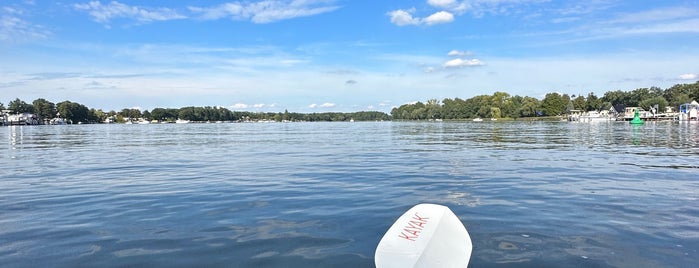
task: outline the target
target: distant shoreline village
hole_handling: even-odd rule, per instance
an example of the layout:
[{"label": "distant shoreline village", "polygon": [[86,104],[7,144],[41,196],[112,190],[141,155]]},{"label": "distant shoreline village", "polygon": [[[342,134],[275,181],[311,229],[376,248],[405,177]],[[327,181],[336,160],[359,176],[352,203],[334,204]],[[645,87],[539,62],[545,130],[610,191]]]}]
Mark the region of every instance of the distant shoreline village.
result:
[{"label": "distant shoreline village", "polygon": [[7,107],[0,102],[0,126],[17,125],[53,125],[111,123],[135,124],[172,123],[275,122],[337,122],[406,120],[427,121],[441,121],[445,120],[468,121],[526,120],[549,120],[579,122],[601,122],[641,120],[646,121],[699,121],[699,81],[693,84],[678,84],[664,90],[656,87],[642,88],[627,92],[618,90],[606,92],[603,97],[598,97],[592,92],[586,96],[549,93],[541,100],[532,97],[512,96],[505,92],[496,92],[491,95],[481,95],[466,99],[431,99],[424,103],[420,102],[409,103],[393,108],[389,114],[377,111],[307,113],[283,112],[258,112],[232,111],[223,107],[210,107],[156,108],[152,110],[126,109],[116,112],[91,109],[84,105],[69,101],[65,101],[55,104],[42,98],[35,100],[30,104],[18,99],[9,102]]},{"label": "distant shoreline village", "polygon": [[[665,107],[665,111],[659,113],[657,105],[647,111],[640,107],[625,107],[621,105],[612,106],[608,110],[594,111],[586,111],[574,109],[567,110],[566,114],[559,116],[555,116],[558,120],[574,122],[596,122],[631,121],[634,117],[636,111],[638,111],[641,119],[647,121],[699,121],[699,105],[697,101],[680,105],[677,110],[673,107]],[[205,120],[201,121],[178,118],[170,118],[163,120],[153,119],[145,117],[125,117],[121,115],[112,115],[99,122],[86,122],[90,123],[100,123],[109,124],[113,123],[132,124],[158,124],[173,123],[177,124],[200,123],[231,123],[256,122],[260,123],[279,122],[349,121],[354,122],[354,113],[297,114],[296,119],[288,115],[262,113],[257,116],[244,116],[235,120]],[[0,126],[25,125],[50,125],[83,124],[82,121],[75,122],[61,117],[59,112],[55,118],[44,118],[36,114],[27,112],[15,113],[11,110],[5,109],[0,112]],[[357,116],[360,121],[388,121],[392,118],[381,112],[358,112],[362,113],[372,113],[376,115],[365,117]],[[479,116],[468,120],[477,122],[484,121]],[[443,118],[427,118],[428,121],[443,121]],[[496,117],[491,117],[489,121],[497,121]],[[316,116],[312,119],[307,117]]]}]

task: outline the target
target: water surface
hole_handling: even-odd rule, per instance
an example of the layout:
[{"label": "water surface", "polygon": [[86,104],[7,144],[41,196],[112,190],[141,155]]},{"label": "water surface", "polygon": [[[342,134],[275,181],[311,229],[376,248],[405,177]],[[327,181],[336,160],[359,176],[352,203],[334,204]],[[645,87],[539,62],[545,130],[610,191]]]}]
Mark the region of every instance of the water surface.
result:
[{"label": "water surface", "polygon": [[471,267],[699,267],[699,125],[662,122],[633,126],[626,123],[583,124],[559,122],[392,122],[334,123],[91,125],[0,127],[0,257],[0,263],[11,267],[138,266],[161,267],[185,266],[282,267],[372,267],[375,246],[393,221],[412,205],[427,202],[448,205],[465,224],[474,242]]}]

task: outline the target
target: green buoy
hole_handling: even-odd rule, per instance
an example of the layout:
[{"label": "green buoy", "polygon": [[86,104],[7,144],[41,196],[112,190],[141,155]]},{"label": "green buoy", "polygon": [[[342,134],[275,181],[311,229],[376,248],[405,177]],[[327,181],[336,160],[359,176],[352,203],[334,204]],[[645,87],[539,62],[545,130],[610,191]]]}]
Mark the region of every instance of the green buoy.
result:
[{"label": "green buoy", "polygon": [[644,122],[640,117],[638,109],[636,109],[635,112],[634,117],[630,122],[630,124],[637,125],[645,124],[644,123]]}]

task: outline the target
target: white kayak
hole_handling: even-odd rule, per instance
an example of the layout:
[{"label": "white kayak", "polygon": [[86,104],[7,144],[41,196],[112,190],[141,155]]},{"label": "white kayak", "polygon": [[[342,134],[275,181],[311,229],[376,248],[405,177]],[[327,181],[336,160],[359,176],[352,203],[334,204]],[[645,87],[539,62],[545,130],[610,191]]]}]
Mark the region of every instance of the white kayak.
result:
[{"label": "white kayak", "polygon": [[409,267],[419,268],[424,267],[467,267],[472,253],[472,244],[469,234],[460,220],[448,207],[434,204],[420,204],[413,207],[406,212],[391,226],[378,244],[375,254],[375,264],[377,268],[396,267],[404,268]]}]

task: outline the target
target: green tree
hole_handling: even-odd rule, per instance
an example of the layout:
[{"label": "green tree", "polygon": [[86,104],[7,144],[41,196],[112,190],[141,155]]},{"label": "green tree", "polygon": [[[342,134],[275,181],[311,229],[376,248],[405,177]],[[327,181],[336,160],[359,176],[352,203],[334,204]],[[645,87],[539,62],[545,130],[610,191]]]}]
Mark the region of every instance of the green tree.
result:
[{"label": "green tree", "polygon": [[601,110],[603,109],[601,100],[592,92],[590,92],[587,97],[586,100],[586,106],[584,110],[589,111],[596,111]]},{"label": "green tree", "polygon": [[501,118],[501,112],[500,108],[491,106],[490,109],[489,117],[494,118]]},{"label": "green tree", "polygon": [[664,112],[666,107],[668,106],[668,102],[664,97],[660,96],[656,96],[656,97],[649,98],[644,100],[639,103],[639,106],[648,111],[653,107],[658,104],[658,111],[655,112]]},{"label": "green tree", "polygon": [[434,99],[429,99],[425,105],[425,114],[426,112],[425,118],[428,119],[441,119],[442,117],[442,107],[438,100]]},{"label": "green tree", "polygon": [[86,122],[84,123],[90,122],[94,122],[95,118],[94,115],[91,115],[89,108],[81,104],[73,102],[68,101],[64,101],[56,104],[57,110],[61,117],[66,119],[73,123]]},{"label": "green tree", "polygon": [[583,96],[577,96],[572,100],[573,104],[573,109],[584,111],[587,111],[587,102]]},{"label": "green tree", "polygon": [[558,93],[549,93],[545,95],[545,98],[541,102],[541,108],[545,115],[550,116],[557,116],[563,114],[565,111],[568,103],[562,95]]},{"label": "green tree", "polygon": [[531,97],[524,97],[522,100],[521,105],[519,109],[519,114],[524,117],[532,117],[536,116],[537,109],[541,106],[540,102],[538,99]]},{"label": "green tree", "polygon": [[23,101],[18,98],[14,100],[9,102],[8,107],[8,109],[13,111],[13,112],[18,114],[23,113],[33,113],[34,111],[34,107],[30,104],[27,103]]},{"label": "green tree", "polygon": [[616,105],[620,104],[625,106],[629,106],[629,107],[637,105],[632,103],[630,93],[619,90],[615,90],[617,91],[607,91],[601,99],[604,102],[608,102],[612,104],[612,105]]},{"label": "green tree", "polygon": [[663,93],[663,97],[667,100],[669,105],[673,107],[677,107],[682,104],[691,102],[693,100],[699,100],[699,81],[693,84],[677,84],[667,89]]},{"label": "green tree", "polygon": [[125,118],[137,119],[142,117],[142,114],[140,110],[139,109],[131,108],[133,109],[125,108],[118,114],[121,116]]},{"label": "green tree", "polygon": [[151,113],[147,110],[146,110],[142,113],[142,117],[147,120],[151,120],[152,116],[151,118]]},{"label": "green tree", "polygon": [[34,113],[38,115],[40,118],[45,119],[50,119],[55,117],[57,112],[55,104],[42,98],[41,98],[34,100],[32,104],[34,109]]},{"label": "green tree", "polygon": [[94,109],[90,109],[90,114],[94,115],[95,118],[94,119],[95,122],[104,122],[107,118],[109,115],[102,110],[100,109],[96,110],[93,108]]}]

